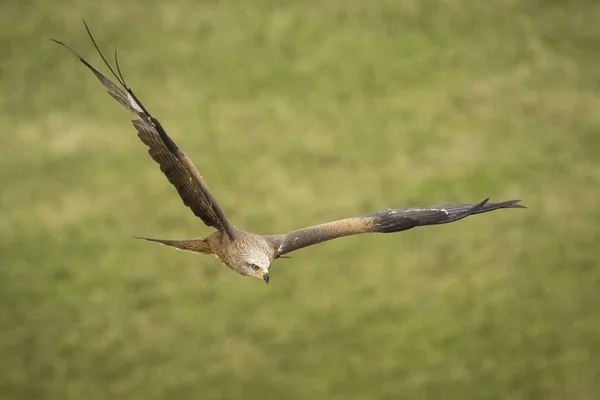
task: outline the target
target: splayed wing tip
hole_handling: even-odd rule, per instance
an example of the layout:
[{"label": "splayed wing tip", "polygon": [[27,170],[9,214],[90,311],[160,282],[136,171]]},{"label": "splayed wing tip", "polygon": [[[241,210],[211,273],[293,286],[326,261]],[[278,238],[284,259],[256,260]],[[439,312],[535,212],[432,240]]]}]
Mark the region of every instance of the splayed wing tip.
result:
[{"label": "splayed wing tip", "polygon": [[510,202],[512,203],[504,207],[507,208],[520,208],[527,209],[528,207],[524,205],[518,203],[522,200],[514,200]]}]

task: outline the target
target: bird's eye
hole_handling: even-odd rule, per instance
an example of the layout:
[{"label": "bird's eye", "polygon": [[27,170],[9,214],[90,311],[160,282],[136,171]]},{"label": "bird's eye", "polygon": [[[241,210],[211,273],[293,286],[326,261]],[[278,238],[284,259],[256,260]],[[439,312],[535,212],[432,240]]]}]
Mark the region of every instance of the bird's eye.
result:
[{"label": "bird's eye", "polygon": [[250,265],[252,266],[253,270],[259,270],[259,266],[255,264]]}]

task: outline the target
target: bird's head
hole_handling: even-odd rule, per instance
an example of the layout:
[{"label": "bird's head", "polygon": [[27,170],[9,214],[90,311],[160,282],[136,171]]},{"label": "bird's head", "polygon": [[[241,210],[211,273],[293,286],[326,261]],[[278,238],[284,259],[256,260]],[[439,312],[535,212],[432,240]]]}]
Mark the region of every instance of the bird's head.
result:
[{"label": "bird's head", "polygon": [[271,261],[266,253],[258,252],[251,252],[244,257],[242,268],[242,273],[245,275],[252,276],[264,280],[268,285],[269,281],[269,270]]}]

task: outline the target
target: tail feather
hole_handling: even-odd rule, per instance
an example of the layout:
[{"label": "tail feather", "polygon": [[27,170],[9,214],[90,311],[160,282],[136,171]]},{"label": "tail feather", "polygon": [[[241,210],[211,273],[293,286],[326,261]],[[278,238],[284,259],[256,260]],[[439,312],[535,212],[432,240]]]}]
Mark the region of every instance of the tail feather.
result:
[{"label": "tail feather", "polygon": [[158,243],[164,245],[176,248],[176,249],[195,253],[209,254],[213,254],[211,249],[206,238],[200,238],[181,240],[169,240],[148,238],[144,237],[140,237],[134,236],[134,238]]}]

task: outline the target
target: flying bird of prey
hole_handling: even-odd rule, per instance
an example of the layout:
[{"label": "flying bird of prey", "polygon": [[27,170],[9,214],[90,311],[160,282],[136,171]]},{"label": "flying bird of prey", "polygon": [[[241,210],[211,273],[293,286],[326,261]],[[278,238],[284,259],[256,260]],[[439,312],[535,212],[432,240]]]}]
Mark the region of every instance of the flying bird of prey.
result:
[{"label": "flying bird of prey", "polygon": [[115,50],[115,71],[103,55],[84,20],[85,28],[96,50],[118,83],[111,81],[68,46],[59,40],[51,39],[71,52],[95,75],[114,99],[137,116],[132,122],[139,138],[148,148],[149,155],[159,165],[162,172],[177,190],[184,204],[208,226],[217,230],[207,237],[181,240],[167,240],[136,237],[186,251],[205,254],[212,254],[234,271],[243,275],[257,277],[268,283],[270,267],[273,261],[293,251],[336,238],[363,233],[389,233],[402,231],[421,226],[451,223],[472,215],[504,208],[525,208],[515,200],[491,203],[486,199],[476,204],[458,204],[402,209],[391,209],[364,216],[344,219],[292,231],[284,234],[262,235],[244,231],[234,226],[228,219],[209,190],[207,185],[193,163],[168,135],[158,120],[152,116],[126,83],[121,72]]}]

